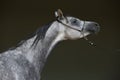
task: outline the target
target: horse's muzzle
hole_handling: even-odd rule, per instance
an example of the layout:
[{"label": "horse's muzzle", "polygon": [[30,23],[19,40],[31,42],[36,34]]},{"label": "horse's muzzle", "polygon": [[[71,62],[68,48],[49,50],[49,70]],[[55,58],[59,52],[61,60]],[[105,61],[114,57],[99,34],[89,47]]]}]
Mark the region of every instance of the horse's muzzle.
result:
[{"label": "horse's muzzle", "polygon": [[100,27],[98,23],[94,22],[87,22],[89,23],[85,23],[87,24],[85,30],[91,33],[91,34],[95,34],[99,32],[100,31]]}]

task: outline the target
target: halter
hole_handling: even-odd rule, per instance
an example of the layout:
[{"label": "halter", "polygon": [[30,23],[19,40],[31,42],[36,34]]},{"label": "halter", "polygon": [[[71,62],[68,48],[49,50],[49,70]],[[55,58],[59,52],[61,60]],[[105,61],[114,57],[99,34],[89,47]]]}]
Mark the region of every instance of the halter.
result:
[{"label": "halter", "polygon": [[[80,34],[82,34],[84,39],[87,41],[88,41],[89,44],[92,45],[96,46],[93,42],[89,41],[89,39],[85,36],[84,35],[83,31],[85,23],[85,22],[84,20],[83,28],[80,30],[72,27],[64,23],[57,18],[56,21],[60,23],[65,26],[78,31],[82,33]],[[67,23],[68,23],[68,22],[67,18],[65,18]]]}]

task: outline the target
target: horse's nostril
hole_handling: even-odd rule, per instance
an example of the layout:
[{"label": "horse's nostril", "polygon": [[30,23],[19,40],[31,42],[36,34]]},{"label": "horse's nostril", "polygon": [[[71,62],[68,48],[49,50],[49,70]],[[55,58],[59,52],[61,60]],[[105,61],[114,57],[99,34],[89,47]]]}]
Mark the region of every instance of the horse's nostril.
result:
[{"label": "horse's nostril", "polygon": [[100,26],[96,23],[93,25],[98,26]]},{"label": "horse's nostril", "polygon": [[86,28],[86,30],[90,32],[91,33],[95,33],[99,32],[100,28],[99,29],[99,24],[95,22],[91,22],[93,23],[89,23]]}]

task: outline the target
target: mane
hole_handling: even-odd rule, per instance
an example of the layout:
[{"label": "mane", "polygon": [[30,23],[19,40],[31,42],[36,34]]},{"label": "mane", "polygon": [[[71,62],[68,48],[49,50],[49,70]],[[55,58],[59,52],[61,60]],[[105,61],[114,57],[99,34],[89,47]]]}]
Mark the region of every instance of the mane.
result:
[{"label": "mane", "polygon": [[49,23],[46,25],[45,25],[37,30],[35,35],[33,36],[37,35],[36,39],[34,40],[33,45],[38,43],[39,40],[44,39],[46,33],[50,26],[51,26],[52,22],[50,23]]},{"label": "mane", "polygon": [[33,33],[18,43],[16,46],[9,48],[9,50],[12,50],[20,46],[26,42],[26,40],[27,40],[35,36],[36,36],[36,37],[32,45],[33,47],[33,45],[38,43],[38,41],[44,39],[46,33],[49,28],[53,22],[51,22],[39,28]]}]

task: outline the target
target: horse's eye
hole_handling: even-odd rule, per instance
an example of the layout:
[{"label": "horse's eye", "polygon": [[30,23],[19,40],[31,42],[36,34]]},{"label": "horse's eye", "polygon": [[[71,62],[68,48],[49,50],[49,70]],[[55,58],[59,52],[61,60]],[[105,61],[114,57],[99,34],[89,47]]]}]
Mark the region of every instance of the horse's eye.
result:
[{"label": "horse's eye", "polygon": [[77,19],[72,19],[71,22],[72,26],[73,25],[79,26],[79,23]]},{"label": "horse's eye", "polygon": [[74,21],[73,19],[73,23],[76,23],[77,22],[76,18]]}]

